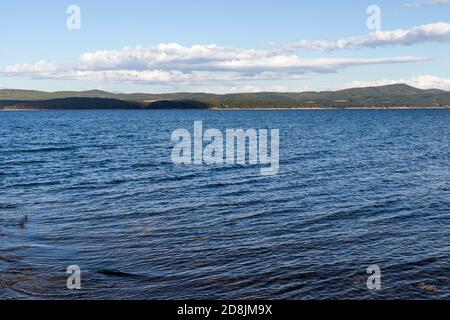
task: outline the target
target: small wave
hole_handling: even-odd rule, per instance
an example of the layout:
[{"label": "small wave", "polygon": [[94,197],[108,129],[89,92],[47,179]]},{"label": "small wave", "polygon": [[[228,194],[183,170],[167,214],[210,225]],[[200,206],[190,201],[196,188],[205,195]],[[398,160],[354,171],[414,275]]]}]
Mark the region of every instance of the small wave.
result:
[{"label": "small wave", "polygon": [[101,269],[96,272],[102,275],[110,277],[125,278],[131,278],[138,279],[142,281],[161,281],[176,280],[180,280],[181,278],[180,276],[174,275],[148,275],[131,273],[113,269]]},{"label": "small wave", "polygon": [[32,164],[34,164],[45,163],[49,161],[45,160],[36,160],[32,159],[34,160],[22,161],[12,161],[3,163],[6,165],[13,166],[27,165]]},{"label": "small wave", "polygon": [[29,153],[42,153],[57,152],[61,152],[77,150],[79,148],[77,147],[71,146],[73,147],[50,147],[34,149],[25,149],[19,150],[16,152]]},{"label": "small wave", "polygon": [[16,209],[20,207],[20,205],[18,204],[2,203],[0,203],[0,209],[9,210]]},{"label": "small wave", "polygon": [[62,183],[58,181],[48,181],[46,182],[38,182],[24,183],[20,183],[8,186],[8,187],[15,188],[26,188],[44,186],[52,186],[59,185]]},{"label": "small wave", "polygon": [[193,173],[189,173],[191,174],[187,174],[178,176],[173,176],[157,179],[157,181],[162,182],[178,182],[190,179],[193,179],[199,176],[199,174]]},{"label": "small wave", "polygon": [[103,275],[114,277],[125,277],[129,278],[134,277],[139,277],[139,275],[129,273],[116,270],[106,269],[102,269],[97,272]]},{"label": "small wave", "polygon": [[6,256],[0,255],[0,261],[4,261],[8,263],[15,263],[21,260],[20,259],[20,258],[13,256]]},{"label": "small wave", "polygon": [[155,167],[159,167],[159,165],[154,163],[137,163],[130,166],[133,168],[142,168]]}]

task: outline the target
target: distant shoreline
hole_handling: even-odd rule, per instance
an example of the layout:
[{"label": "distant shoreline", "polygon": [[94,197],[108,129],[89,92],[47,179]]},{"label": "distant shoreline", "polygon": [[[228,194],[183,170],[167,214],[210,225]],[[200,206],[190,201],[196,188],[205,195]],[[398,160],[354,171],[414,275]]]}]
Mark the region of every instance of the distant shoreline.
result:
[{"label": "distant shoreline", "polygon": [[60,108],[51,109],[37,108],[8,108],[0,109],[0,111],[6,112],[35,111],[106,111],[124,111],[128,110],[135,111],[152,111],[175,110],[195,111],[199,110],[210,111],[296,111],[294,110],[303,111],[337,110],[443,110],[450,109],[450,106],[446,107],[328,107],[330,108],[322,107],[271,107],[265,108],[261,107],[257,108],[250,108],[246,107],[240,108],[215,108],[199,109],[179,108],[157,109],[146,108],[144,109],[137,109],[125,108],[121,109],[113,108],[107,109],[109,108],[100,109],[92,108],[88,109],[82,108],[77,109],[77,108],[66,109]]},{"label": "distant shoreline", "polygon": [[[49,109],[41,109],[25,108],[24,109],[18,108],[7,108],[3,109],[0,109],[0,111],[9,111],[13,112],[18,111],[49,111]],[[62,110],[64,109],[59,109]]]},{"label": "distant shoreline", "polygon": [[449,107],[328,107],[330,108],[324,107],[295,107],[289,108],[291,107],[282,108],[284,107],[278,108],[274,107],[264,108],[212,108],[207,110],[228,111],[233,111],[246,110],[250,111],[253,110],[257,111],[272,110],[279,110],[283,111],[296,110],[302,110],[306,111],[311,110],[311,111],[324,110],[411,110],[418,109],[416,110],[443,109],[450,109],[450,105]]}]

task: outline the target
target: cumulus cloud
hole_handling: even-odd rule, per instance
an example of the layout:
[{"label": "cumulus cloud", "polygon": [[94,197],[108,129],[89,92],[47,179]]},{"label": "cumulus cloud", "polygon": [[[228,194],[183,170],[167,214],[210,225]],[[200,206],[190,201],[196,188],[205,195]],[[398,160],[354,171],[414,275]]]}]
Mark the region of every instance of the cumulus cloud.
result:
[{"label": "cumulus cloud", "polygon": [[340,39],[336,41],[316,40],[302,40],[285,46],[286,49],[296,50],[299,49],[308,50],[331,51],[343,49],[366,48],[374,48],[383,46],[404,45],[410,45],[430,42],[445,43],[450,43],[450,23],[442,22],[422,25],[406,29],[401,29],[386,31],[375,31],[363,36],[359,36]]},{"label": "cumulus cloud", "polygon": [[396,84],[401,83],[407,84],[413,86],[417,88],[426,89],[435,89],[450,90],[450,78],[443,78],[435,76],[429,75],[423,75],[417,76],[407,79],[403,79],[391,80],[386,79],[375,81],[356,81],[348,83],[343,86],[346,88],[363,87],[374,86],[379,86]]},{"label": "cumulus cloud", "polygon": [[179,44],[173,43],[159,45],[146,48],[140,47],[90,52],[81,55],[78,60],[63,63],[40,61],[29,64],[17,64],[0,68],[0,75],[7,76],[17,76],[35,78],[89,80],[96,80],[108,82],[117,82],[169,84],[207,84],[214,81],[224,83],[228,82],[254,80],[264,80],[301,79],[307,75],[336,72],[342,69],[355,66],[418,62],[428,60],[428,58],[407,56],[372,58],[342,58],[336,57],[314,58],[303,58],[295,54],[287,53],[271,50],[259,50],[221,47],[214,45],[203,45],[183,46]]}]

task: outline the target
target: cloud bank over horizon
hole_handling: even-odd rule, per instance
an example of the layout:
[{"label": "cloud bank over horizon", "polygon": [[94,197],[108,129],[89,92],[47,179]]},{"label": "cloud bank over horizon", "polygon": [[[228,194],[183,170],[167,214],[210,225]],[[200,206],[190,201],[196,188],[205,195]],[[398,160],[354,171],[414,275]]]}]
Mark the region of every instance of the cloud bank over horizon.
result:
[{"label": "cloud bank over horizon", "polygon": [[76,61],[64,62],[60,63],[56,62],[40,61],[33,63],[16,64],[0,68],[0,76],[17,76],[38,79],[98,80],[106,82],[123,82],[153,84],[168,84],[173,83],[202,85],[212,82],[228,83],[229,82],[259,80],[295,80],[314,75],[335,73],[340,70],[357,66],[378,65],[419,62],[431,60],[427,57],[401,56],[369,58],[355,57],[329,57],[303,58],[298,55],[283,53],[273,50],[260,50],[222,47],[215,45],[201,45],[185,46],[175,43],[147,47],[128,47],[118,50],[106,50],[84,53]]}]

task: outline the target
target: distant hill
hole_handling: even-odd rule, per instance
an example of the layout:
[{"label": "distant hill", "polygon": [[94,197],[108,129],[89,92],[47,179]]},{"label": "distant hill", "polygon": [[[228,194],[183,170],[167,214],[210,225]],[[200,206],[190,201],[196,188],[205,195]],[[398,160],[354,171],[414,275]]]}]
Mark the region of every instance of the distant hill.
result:
[{"label": "distant hill", "polygon": [[158,94],[147,94],[143,93],[127,94],[117,94],[99,90],[81,91],[68,91],[48,92],[28,90],[2,89],[0,91],[0,100],[43,100],[67,98],[103,98],[123,100],[176,100],[181,99],[185,100],[196,99],[211,99],[221,97],[217,95],[204,93],[180,93]]},{"label": "distant hill", "polygon": [[360,88],[355,88],[337,91],[307,92],[289,92],[285,93],[269,92],[229,94],[220,95],[204,93],[187,93],[153,94],[138,93],[132,94],[118,94],[97,90],[77,92],[73,91],[49,92],[4,89],[0,91],[0,109],[204,109],[291,108],[397,108],[402,107],[419,108],[450,107],[450,92],[436,89],[425,90],[419,89],[403,84],[385,86]]},{"label": "distant hill", "polygon": [[143,107],[142,105],[136,102],[105,98],[89,98],[74,97],[70,98],[53,99],[43,100],[0,100],[0,109],[26,109],[47,110],[70,109],[139,109]]}]

